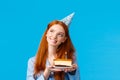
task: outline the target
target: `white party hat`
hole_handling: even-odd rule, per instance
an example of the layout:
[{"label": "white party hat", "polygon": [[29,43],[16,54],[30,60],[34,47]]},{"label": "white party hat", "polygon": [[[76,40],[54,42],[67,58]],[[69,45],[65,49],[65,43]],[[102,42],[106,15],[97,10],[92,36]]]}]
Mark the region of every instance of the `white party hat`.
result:
[{"label": "white party hat", "polygon": [[70,24],[75,13],[74,12],[72,13],[61,20],[59,21],[61,21],[67,25],[69,27]]}]

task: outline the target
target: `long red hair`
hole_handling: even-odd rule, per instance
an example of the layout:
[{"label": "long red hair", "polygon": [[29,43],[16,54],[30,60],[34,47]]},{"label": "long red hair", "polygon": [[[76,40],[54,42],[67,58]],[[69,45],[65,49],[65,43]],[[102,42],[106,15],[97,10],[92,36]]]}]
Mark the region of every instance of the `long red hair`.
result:
[{"label": "long red hair", "polygon": [[[42,38],[40,45],[38,49],[38,51],[36,55],[36,58],[34,68],[34,75],[36,75],[42,71],[44,71],[46,66],[46,62],[48,54],[48,44],[46,38],[46,34],[50,27],[56,24],[57,24],[61,25],[64,29],[65,31],[65,35],[67,38],[65,42],[60,44],[57,50],[57,58],[64,58],[65,56],[65,52],[67,52],[67,56],[68,58],[73,60],[73,55],[74,57],[75,50],[70,38],[68,29],[67,24],[66,26],[63,22],[55,20],[56,21],[52,21],[52,22],[48,24],[47,28]],[[63,72],[55,72],[54,75],[55,80],[64,80],[64,77],[65,73]]]}]

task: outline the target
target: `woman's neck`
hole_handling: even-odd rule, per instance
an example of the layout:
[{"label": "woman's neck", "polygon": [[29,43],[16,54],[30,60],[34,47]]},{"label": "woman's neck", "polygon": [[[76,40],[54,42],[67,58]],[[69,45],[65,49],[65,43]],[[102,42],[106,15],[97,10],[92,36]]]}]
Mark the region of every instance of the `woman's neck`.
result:
[{"label": "woman's neck", "polygon": [[48,57],[52,57],[56,58],[56,54],[57,56],[56,51],[57,48],[52,46],[48,46]]},{"label": "woman's neck", "polygon": [[57,58],[56,50],[57,48],[52,46],[48,46],[48,60],[50,64],[50,65],[54,65],[53,59],[54,60],[56,58]]}]

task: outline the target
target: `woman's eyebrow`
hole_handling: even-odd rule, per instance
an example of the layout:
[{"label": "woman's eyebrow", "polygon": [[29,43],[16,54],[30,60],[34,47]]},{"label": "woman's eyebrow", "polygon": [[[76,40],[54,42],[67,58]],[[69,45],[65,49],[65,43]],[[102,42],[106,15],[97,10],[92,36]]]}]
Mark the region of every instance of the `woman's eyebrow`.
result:
[{"label": "woman's eyebrow", "polygon": [[64,34],[66,33],[63,32],[58,32]]}]

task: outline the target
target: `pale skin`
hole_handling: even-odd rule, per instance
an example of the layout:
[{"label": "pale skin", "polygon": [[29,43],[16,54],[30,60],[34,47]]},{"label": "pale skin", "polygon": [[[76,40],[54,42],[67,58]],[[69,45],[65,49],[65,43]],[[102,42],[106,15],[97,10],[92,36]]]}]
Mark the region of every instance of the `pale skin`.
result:
[{"label": "pale skin", "polygon": [[[65,37],[65,32],[62,26],[58,24],[54,24],[56,25],[51,26],[49,30],[47,32],[46,36],[48,44],[48,59],[50,63],[50,66],[46,67],[46,69],[45,69],[43,74],[46,80],[47,80],[49,76],[51,71],[54,72],[59,71],[63,71],[63,69],[56,69],[52,67],[54,66],[53,59],[54,59],[57,57],[56,53],[57,47],[67,39],[66,35]],[[68,68],[64,69],[65,72],[69,72],[73,71],[77,69],[77,64],[73,64],[72,67],[73,68]]]}]

